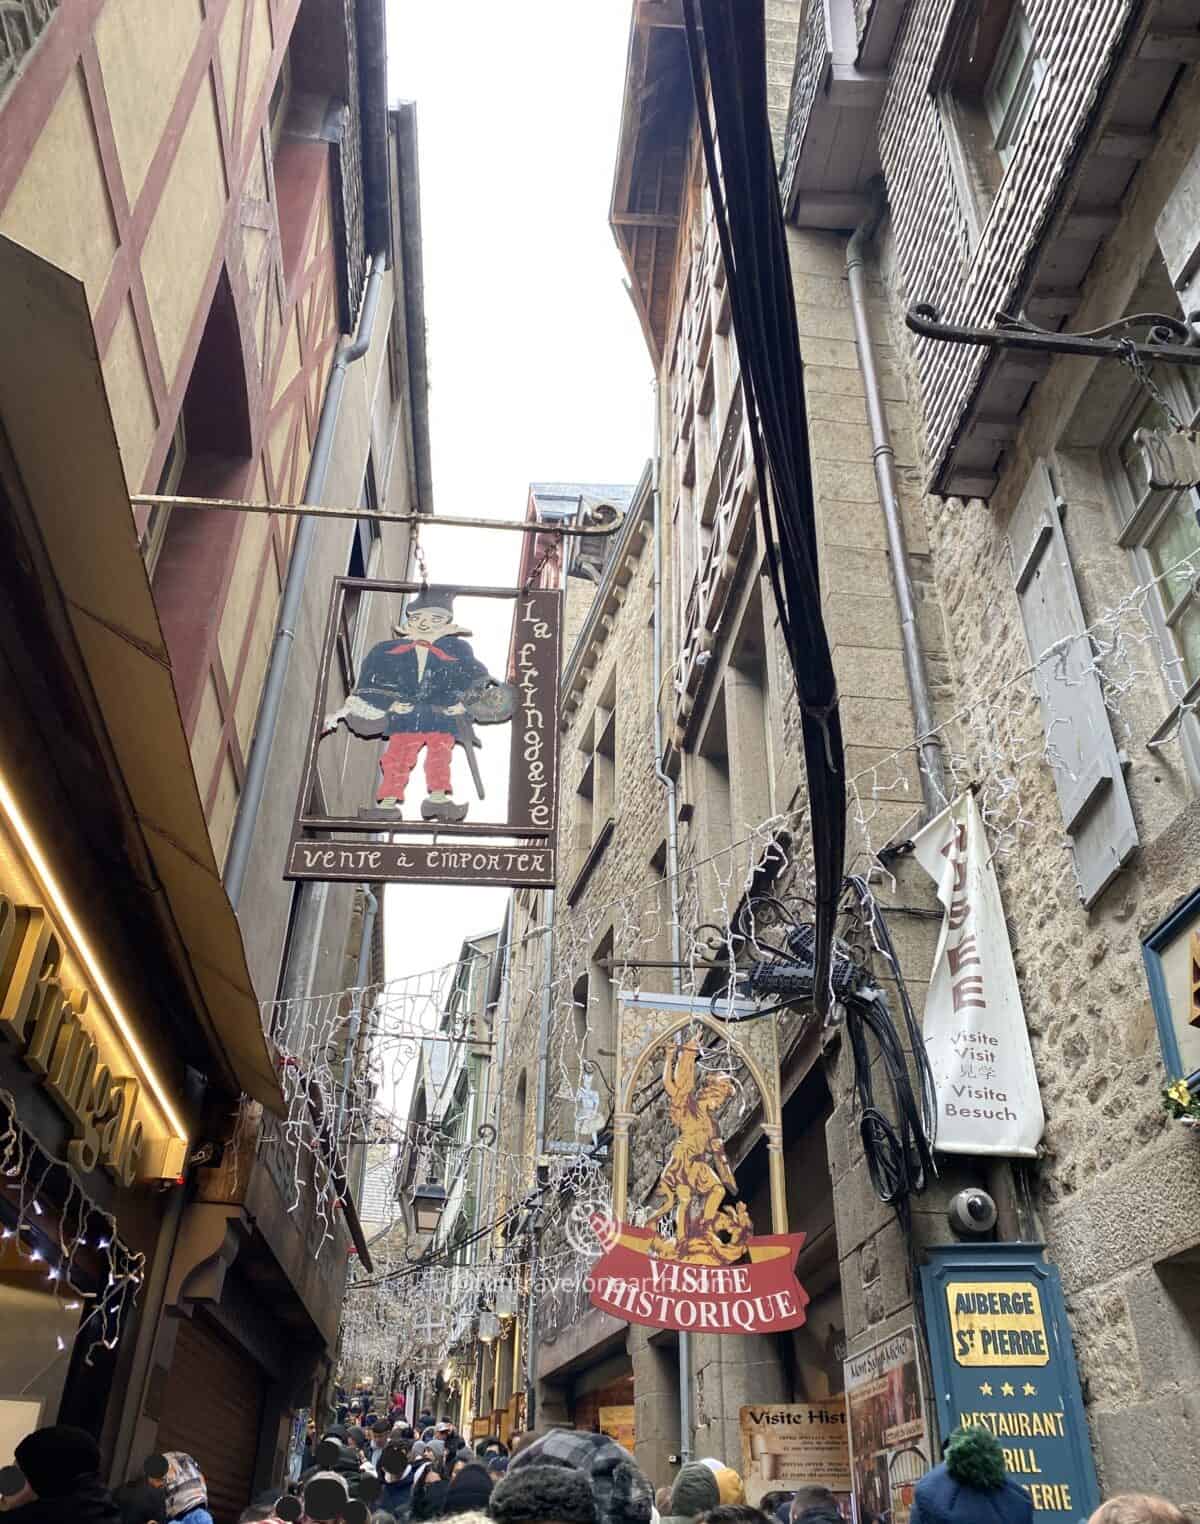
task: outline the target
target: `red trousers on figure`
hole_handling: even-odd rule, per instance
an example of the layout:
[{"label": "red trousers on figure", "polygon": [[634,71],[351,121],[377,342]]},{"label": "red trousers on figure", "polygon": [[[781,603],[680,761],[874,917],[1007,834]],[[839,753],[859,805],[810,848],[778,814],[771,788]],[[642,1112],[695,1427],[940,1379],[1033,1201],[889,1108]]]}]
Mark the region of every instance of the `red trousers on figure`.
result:
[{"label": "red trousers on figure", "polygon": [[451,762],[455,739],[452,733],[440,731],[392,734],[380,759],[381,778],[377,794],[378,801],[390,797],[402,800],[411,774],[423,748],[425,752],[424,771],[428,792],[452,793]]}]

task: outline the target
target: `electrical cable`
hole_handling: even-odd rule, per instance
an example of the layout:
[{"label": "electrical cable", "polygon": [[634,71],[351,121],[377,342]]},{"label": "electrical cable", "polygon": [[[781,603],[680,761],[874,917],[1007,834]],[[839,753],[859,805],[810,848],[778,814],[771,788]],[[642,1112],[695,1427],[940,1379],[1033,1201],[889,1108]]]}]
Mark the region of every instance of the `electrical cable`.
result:
[{"label": "electrical cable", "polygon": [[795,301],[767,109],[764,10],[741,0],[683,0],[685,32],[709,195],[724,263],[756,479],[768,570],[800,708],[815,878],[814,1005],[823,1017],[830,1005],[829,976],[845,852],[846,782],[836,680],[821,608],[814,492]]}]

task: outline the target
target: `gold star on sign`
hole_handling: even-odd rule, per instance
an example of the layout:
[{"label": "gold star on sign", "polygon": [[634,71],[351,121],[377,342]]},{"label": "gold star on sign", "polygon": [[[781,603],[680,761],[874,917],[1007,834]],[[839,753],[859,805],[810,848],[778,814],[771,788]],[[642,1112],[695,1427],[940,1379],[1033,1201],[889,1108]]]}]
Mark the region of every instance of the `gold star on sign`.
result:
[{"label": "gold star on sign", "polygon": [[993,1395],[993,1390],[990,1383],[985,1382],[985,1383],[980,1384],[979,1390],[981,1395],[989,1397]]},{"label": "gold star on sign", "polygon": [[1003,1396],[1010,1397],[1015,1395],[1015,1390],[1013,1384],[1009,1382],[1003,1382],[1001,1388],[1001,1392]]},{"label": "gold star on sign", "polygon": [[1026,1396],[1035,1396],[1037,1392],[1036,1386],[1028,1382],[1026,1382],[1023,1387],[1023,1394]]}]

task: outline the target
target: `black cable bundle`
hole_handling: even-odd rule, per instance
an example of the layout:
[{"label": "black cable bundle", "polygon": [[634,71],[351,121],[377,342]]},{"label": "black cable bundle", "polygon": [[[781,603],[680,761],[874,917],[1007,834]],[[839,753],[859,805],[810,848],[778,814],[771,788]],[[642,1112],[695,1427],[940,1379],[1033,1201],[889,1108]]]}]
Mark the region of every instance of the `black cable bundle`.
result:
[{"label": "black cable bundle", "polygon": [[843,872],[845,827],[845,769],[835,676],[821,612],[814,496],[795,302],[767,110],[764,6],[744,0],[684,0],[685,30],[709,190],[725,266],[771,580],[800,706],[815,876],[814,1004],[822,1016],[828,1009],[831,953]]},{"label": "black cable bundle", "polygon": [[[864,879],[852,875],[847,881],[861,909],[869,914],[872,928],[895,976],[902,1006],[904,1033],[919,1080],[915,1093],[901,1036],[882,990],[862,991],[845,1002],[847,1035],[853,1055],[856,1093],[860,1110],[859,1127],[871,1180],[881,1200],[900,1207],[910,1195],[922,1193],[937,1171],[932,1152],[936,1134],[936,1105],[933,1078],[922,1034],[913,1009],[886,922]],[[874,1038],[887,1074],[895,1123],[890,1122],[876,1103],[868,1033]]]}]

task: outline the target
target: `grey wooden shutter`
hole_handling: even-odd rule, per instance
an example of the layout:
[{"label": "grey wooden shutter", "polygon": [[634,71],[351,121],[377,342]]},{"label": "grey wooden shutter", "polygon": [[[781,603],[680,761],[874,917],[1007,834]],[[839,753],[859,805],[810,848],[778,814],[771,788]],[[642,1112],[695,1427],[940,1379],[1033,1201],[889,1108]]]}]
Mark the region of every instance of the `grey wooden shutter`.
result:
[{"label": "grey wooden shutter", "polygon": [[1139,845],[1137,832],[1100,684],[1092,665],[1094,656],[1046,463],[1038,459],[1015,512],[1010,533],[1015,582],[1031,657],[1035,662],[1054,646],[1059,648],[1036,668],[1044,728],[1064,825],[1070,839],[1083,906],[1092,906]]}]

